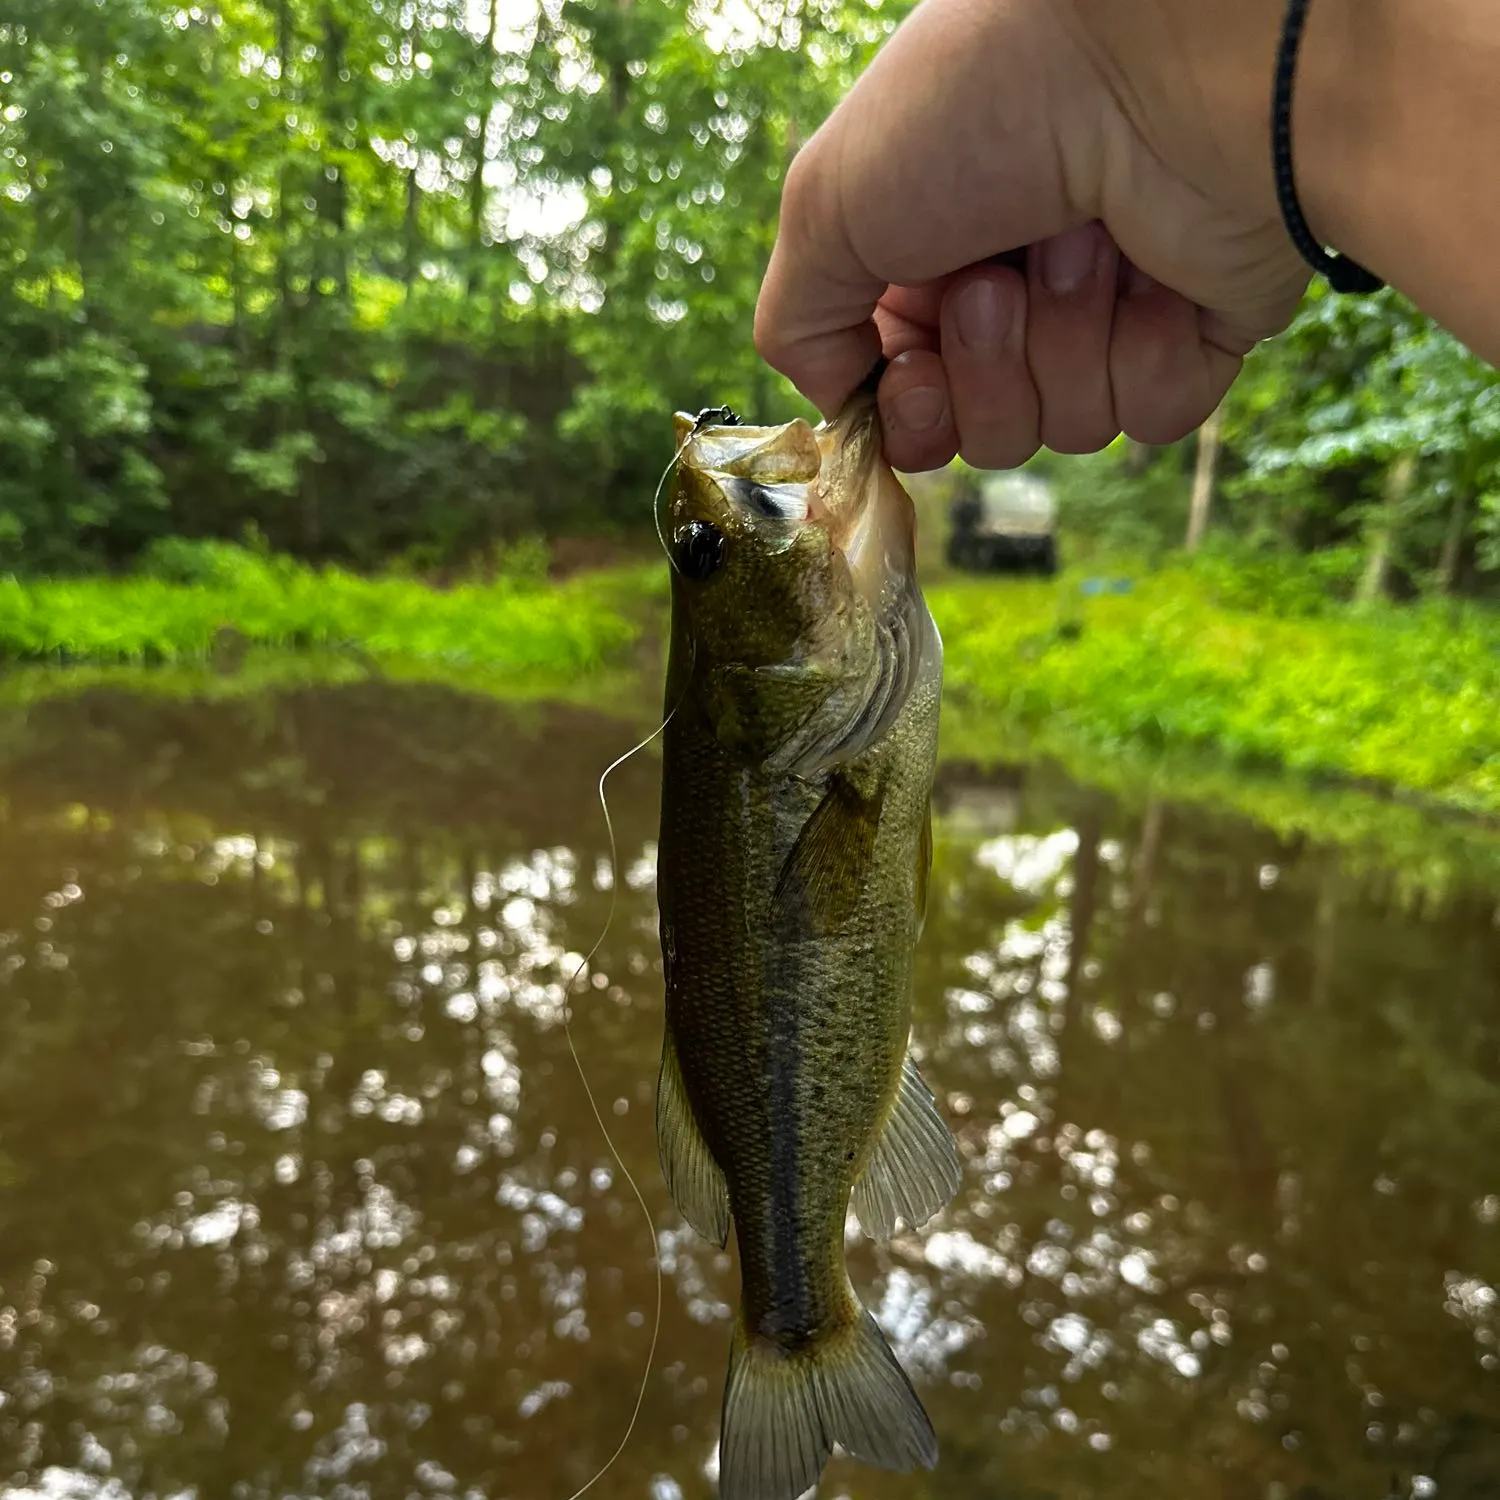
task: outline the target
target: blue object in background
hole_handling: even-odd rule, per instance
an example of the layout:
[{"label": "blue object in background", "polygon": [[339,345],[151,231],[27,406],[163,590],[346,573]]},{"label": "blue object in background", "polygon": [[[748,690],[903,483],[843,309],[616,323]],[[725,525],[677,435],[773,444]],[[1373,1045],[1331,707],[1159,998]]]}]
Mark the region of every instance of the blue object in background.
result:
[{"label": "blue object in background", "polygon": [[1111,579],[1087,578],[1081,581],[1080,587],[1083,594],[1090,596],[1106,593],[1123,594],[1131,592],[1133,588],[1133,581],[1129,579]]}]

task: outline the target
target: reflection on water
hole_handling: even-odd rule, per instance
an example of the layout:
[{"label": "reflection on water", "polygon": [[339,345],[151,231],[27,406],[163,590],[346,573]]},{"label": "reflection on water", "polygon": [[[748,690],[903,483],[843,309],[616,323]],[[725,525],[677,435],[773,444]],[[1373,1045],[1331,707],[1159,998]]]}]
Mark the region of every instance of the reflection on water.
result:
[{"label": "reflection on water", "polygon": [[[610,1453],[624,1425],[646,1349],[653,1292],[649,1238],[592,1122],[560,1029],[564,981],[607,914],[610,878],[592,780],[630,736],[578,714],[516,714],[445,693],[360,687],[210,709],[97,696],[0,728],[0,1484],[23,1496],[446,1496],[562,1500]],[[835,1462],[824,1495],[1340,1500],[1495,1495],[1500,1475],[1500,894],[1473,881],[1414,897],[1398,871],[1354,871],[1335,853],[1157,803],[1131,806],[1033,771],[945,792],[918,984],[916,1042],[968,1160],[962,1196],[921,1234],[851,1250],[853,1274],[920,1386],[944,1448],[935,1476],[891,1477]],[[656,762],[644,755],[617,774],[622,899],[576,1025],[580,1052],[652,1207],[668,1278],[661,1350],[634,1440],[598,1494],[658,1500],[710,1495],[733,1270],[677,1220],[659,1183],[651,1124],[661,996],[652,881]]]}]

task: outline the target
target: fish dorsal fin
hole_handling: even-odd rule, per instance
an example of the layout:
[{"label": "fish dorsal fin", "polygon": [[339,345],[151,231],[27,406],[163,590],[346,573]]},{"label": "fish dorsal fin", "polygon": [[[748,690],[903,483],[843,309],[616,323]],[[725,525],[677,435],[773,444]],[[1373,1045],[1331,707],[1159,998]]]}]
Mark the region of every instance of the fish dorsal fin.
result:
[{"label": "fish dorsal fin", "polygon": [[674,1041],[669,1028],[665,1039],[657,1093],[656,1125],[659,1155],[664,1178],[679,1212],[699,1235],[722,1248],[727,1242],[730,1218],[726,1180],[699,1128],[688,1100]]},{"label": "fish dorsal fin", "polygon": [[917,848],[915,887],[914,901],[917,921],[917,936],[919,940],[924,929],[927,912],[931,871],[933,859],[933,842],[931,797],[929,793],[926,803]]},{"label": "fish dorsal fin", "polygon": [[821,936],[839,930],[856,911],[861,898],[883,804],[883,786],[866,797],[846,775],[831,774],[825,796],[809,818],[785,859],[772,898],[772,919],[782,933]]},{"label": "fish dorsal fin", "polygon": [[898,1218],[911,1229],[918,1228],[948,1203],[961,1185],[962,1170],[954,1137],[939,1114],[932,1094],[909,1055],[905,1060],[893,1108],[862,1175],[854,1185],[852,1203],[862,1229],[872,1239],[885,1242],[895,1235]]}]

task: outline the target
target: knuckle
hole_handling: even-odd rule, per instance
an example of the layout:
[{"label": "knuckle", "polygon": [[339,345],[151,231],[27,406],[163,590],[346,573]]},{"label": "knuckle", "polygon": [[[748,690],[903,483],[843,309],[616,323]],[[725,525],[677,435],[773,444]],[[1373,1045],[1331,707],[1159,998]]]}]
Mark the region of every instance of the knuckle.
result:
[{"label": "knuckle", "polygon": [[769,272],[767,281],[755,309],[752,333],[753,344],[758,354],[766,363],[779,370],[784,343],[776,317],[774,283]]},{"label": "knuckle", "polygon": [[1125,435],[1137,442],[1153,446],[1164,446],[1183,440],[1199,426],[1199,420],[1171,407],[1151,407],[1130,414],[1121,426]]},{"label": "knuckle", "polygon": [[817,185],[820,153],[812,143],[794,155],[785,175],[781,203],[781,220],[782,232],[800,232],[816,212],[821,195]]},{"label": "knuckle", "polygon": [[1120,427],[1113,423],[1065,426],[1061,431],[1048,433],[1047,446],[1055,452],[1066,455],[1079,455],[1096,453],[1108,446],[1120,433]]},{"label": "knuckle", "polygon": [[783,183],[776,240],[755,310],[752,333],[755,350],[765,362],[785,375],[797,343],[795,331],[787,327],[788,305],[792,302],[800,268],[818,232],[817,220],[816,153],[809,147],[798,153],[790,165]]}]

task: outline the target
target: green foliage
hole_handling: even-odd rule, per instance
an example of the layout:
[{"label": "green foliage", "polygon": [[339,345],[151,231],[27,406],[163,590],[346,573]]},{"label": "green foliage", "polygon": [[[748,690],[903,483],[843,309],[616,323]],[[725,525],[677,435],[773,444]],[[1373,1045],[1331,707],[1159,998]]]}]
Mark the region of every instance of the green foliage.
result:
[{"label": "green foliage", "polygon": [[[1242,536],[1263,547],[1303,549],[1353,544],[1383,553],[1385,568],[1413,591],[1452,590],[1467,578],[1471,586],[1498,570],[1491,496],[1500,486],[1500,375],[1390,291],[1361,299],[1335,296],[1318,286],[1286,337],[1257,347],[1226,405],[1226,439],[1232,454],[1226,470],[1224,521]],[[1392,468],[1403,457],[1414,460],[1413,481],[1405,493],[1393,493],[1388,483]]]},{"label": "green foliage", "polygon": [[1348,614],[1310,607],[1317,593],[1306,577],[1261,594],[1252,575],[1230,586],[1223,566],[1197,571],[1172,566],[1137,581],[1131,594],[1083,598],[1076,592],[1076,574],[1057,585],[962,583],[931,590],[931,604],[945,638],[948,682],[957,700],[992,710],[1022,727],[1060,732],[1112,753],[1124,746],[1213,748],[1237,762],[1400,787],[1453,807],[1500,811],[1500,620],[1476,607],[1433,603],[1414,610]]},{"label": "green foliage", "polygon": [[638,636],[639,620],[633,600],[643,596],[633,572],[550,587],[537,572],[534,548],[518,550],[519,569],[441,591],[399,576],[373,579],[221,543],[158,542],[146,556],[146,570],[126,579],[90,578],[28,582],[0,579],[0,653],[13,661],[150,662],[234,661],[250,645],[353,651],[366,658],[516,675],[547,674],[555,678],[597,671],[619,656]]},{"label": "green foliage", "polygon": [[537,528],[556,533],[619,517],[644,527],[674,408],[730,401],[767,417],[800,409],[790,390],[755,359],[749,325],[787,161],[906,7],[859,0],[702,13],[680,0],[584,0],[518,11],[505,1],[239,0],[188,10],[151,0],[16,0],[0,28],[0,462],[0,567],[36,571],[111,565],[165,535],[236,536],[253,520],[280,550],[362,563],[416,551],[445,564]]},{"label": "green foliage", "polygon": [[[37,572],[116,566],[163,536],[237,537],[253,522],[279,551],[368,565],[397,555],[445,567],[526,533],[648,526],[650,493],[668,450],[670,411],[726,402],[765,421],[807,409],[754,355],[750,325],[788,163],[904,13],[910,0],[757,0],[730,8],[669,0],[581,0],[517,8],[502,0],[236,0],[188,10],[151,0],[13,0],[0,34],[0,568]],[[1363,592],[1483,589],[1500,569],[1500,388],[1493,373],[1392,294],[1350,299],[1314,295],[1288,336],[1256,350],[1226,406],[1224,453],[1211,533],[1273,554],[1356,547],[1372,560]],[[1057,480],[1068,553],[1163,551],[1182,541],[1194,453],[1194,443],[1037,463]],[[1415,458],[1414,480],[1394,494],[1385,477],[1400,459]]]},{"label": "green foliage", "polygon": [[1352,598],[1364,558],[1357,546],[1335,546],[1305,554],[1257,549],[1221,536],[1212,540],[1193,563],[1194,580],[1210,600],[1226,609],[1297,618],[1333,615]]},{"label": "green foliage", "polygon": [[1100,453],[1065,458],[1043,451],[1028,466],[1056,487],[1058,518],[1068,556],[1075,557],[1097,552],[1105,556],[1124,554],[1147,555],[1179,544],[1186,523],[1187,485],[1191,455],[1190,444],[1132,456],[1123,439]]}]

